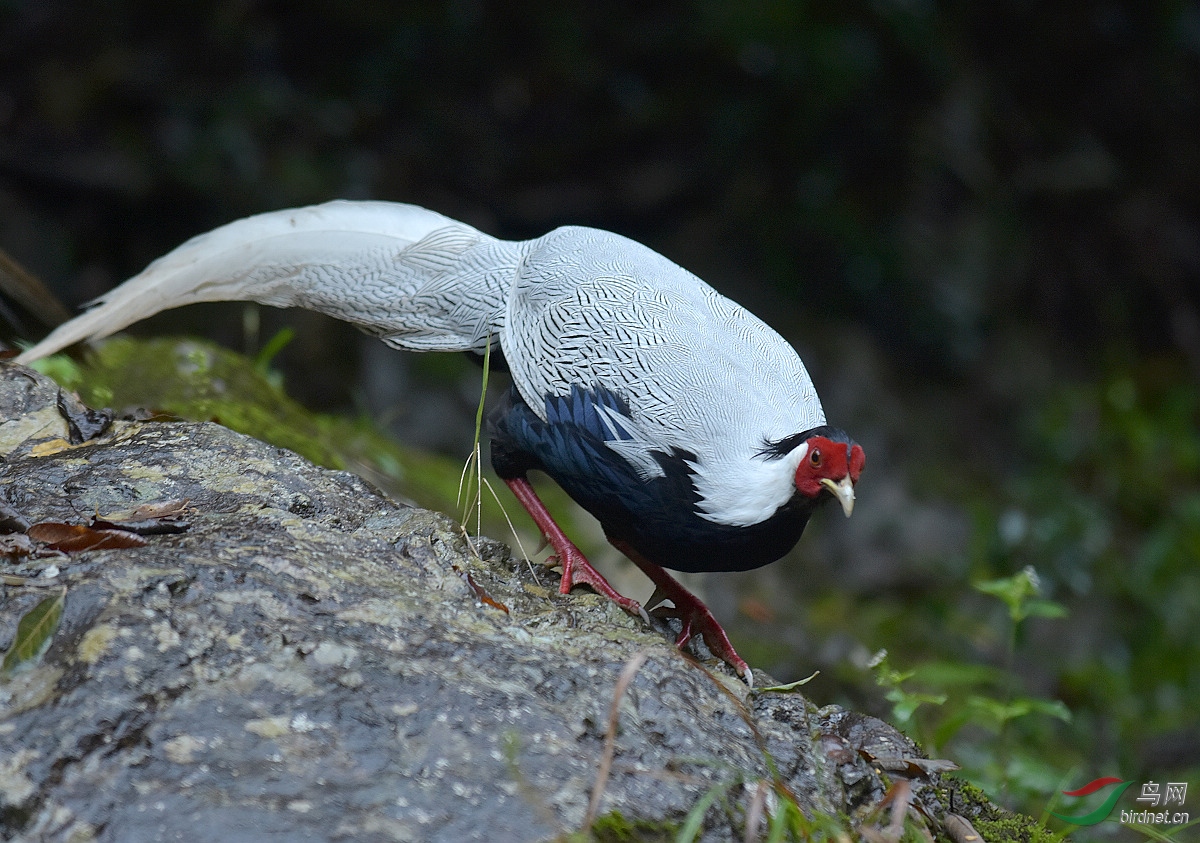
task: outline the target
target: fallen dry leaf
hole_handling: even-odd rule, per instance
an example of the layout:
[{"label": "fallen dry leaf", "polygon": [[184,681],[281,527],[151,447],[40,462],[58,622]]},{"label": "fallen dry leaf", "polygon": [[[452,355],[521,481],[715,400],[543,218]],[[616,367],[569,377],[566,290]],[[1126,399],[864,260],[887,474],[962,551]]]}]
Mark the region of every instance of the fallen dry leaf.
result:
[{"label": "fallen dry leaf", "polygon": [[881,770],[911,778],[925,778],[931,774],[951,771],[959,769],[959,765],[951,761],[942,759],[928,759],[912,756],[876,756],[864,749],[858,749],[860,756],[869,763]]},{"label": "fallen dry leaf", "polygon": [[464,571],[456,565],[452,567],[464,580],[473,591],[480,602],[498,609],[502,611],[508,615],[510,611],[506,605],[490,596],[484,588],[476,583],[470,572]]},{"label": "fallen dry leaf", "polygon": [[158,535],[184,532],[190,527],[190,523],[181,519],[187,510],[187,500],[173,500],[165,502],[145,504],[130,510],[119,511],[103,516],[96,516],[89,525],[94,528],[124,530],[141,535]]},{"label": "fallen dry leaf", "polygon": [[78,552],[90,550],[140,547],[146,545],[146,540],[135,533],[117,529],[95,529],[82,525],[73,525],[56,522],[42,522],[32,526],[26,531],[26,535],[52,549],[67,552]]},{"label": "fallen dry leaf", "polygon": [[142,504],[132,509],[113,512],[103,517],[108,520],[115,521],[137,521],[141,520],[179,517],[186,514],[189,501],[186,499]]},{"label": "fallen dry leaf", "polygon": [[943,825],[947,833],[955,843],[980,843],[983,839],[970,822],[965,818],[957,814],[947,813],[943,821]]}]

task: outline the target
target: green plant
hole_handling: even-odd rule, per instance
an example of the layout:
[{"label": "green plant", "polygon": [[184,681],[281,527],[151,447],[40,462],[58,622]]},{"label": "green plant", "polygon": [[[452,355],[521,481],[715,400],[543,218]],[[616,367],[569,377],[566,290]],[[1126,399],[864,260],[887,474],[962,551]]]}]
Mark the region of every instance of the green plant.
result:
[{"label": "green plant", "polygon": [[[1010,622],[1005,668],[932,660],[905,671],[892,666],[886,651],[880,651],[871,662],[877,684],[885,690],[885,697],[892,705],[894,724],[914,734],[929,752],[945,754],[962,764],[966,776],[990,793],[1000,796],[1014,787],[1024,793],[1046,795],[1046,783],[1054,768],[1026,750],[1023,737],[1013,734],[1014,725],[1027,718],[1048,717],[1067,722],[1072,714],[1062,702],[1020,693],[1020,679],[1013,668],[1023,623],[1031,617],[1064,618],[1065,608],[1041,597],[1037,572],[1028,567],[1009,577],[976,582],[975,589],[1001,601],[1007,609]],[[980,730],[993,736],[987,743],[972,739]],[[964,736],[970,741],[968,747],[954,745]]]}]

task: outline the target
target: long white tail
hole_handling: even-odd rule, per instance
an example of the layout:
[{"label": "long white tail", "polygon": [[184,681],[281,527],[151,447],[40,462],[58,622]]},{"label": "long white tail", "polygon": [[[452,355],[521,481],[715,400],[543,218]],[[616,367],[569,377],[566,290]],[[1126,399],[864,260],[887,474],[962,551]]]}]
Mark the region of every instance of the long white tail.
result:
[{"label": "long white tail", "polygon": [[335,201],[319,205],[271,212],[235,221],[186,242],[95,302],[91,309],[56,329],[44,340],[15,358],[18,363],[29,363],[79,341],[104,337],[161,311],[202,301],[252,301],[279,307],[294,306],[321,312],[354,324],[394,346],[416,350],[482,350],[489,335],[496,339],[503,327],[506,297],[525,244],[497,240],[464,224],[417,206],[377,201]]}]

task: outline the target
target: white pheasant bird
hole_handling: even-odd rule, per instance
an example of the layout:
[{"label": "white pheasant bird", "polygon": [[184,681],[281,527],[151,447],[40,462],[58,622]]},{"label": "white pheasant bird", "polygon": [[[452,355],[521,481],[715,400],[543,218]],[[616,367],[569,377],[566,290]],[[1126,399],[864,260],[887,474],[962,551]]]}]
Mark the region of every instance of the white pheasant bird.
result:
[{"label": "white pheasant bird", "polygon": [[337,201],[247,217],[193,238],[101,298],[88,310],[15,359],[24,364],[83,340],[101,338],[165,309],[202,301],[247,300],[280,307],[304,307],[354,324],[394,347],[418,351],[469,351],[482,355],[489,341],[512,375],[512,389],[489,416],[493,467],[534,519],[562,567],[561,592],[585,583],[636,616],[647,616],[639,603],[617,593],[561,531],[526,478],[530,470],[543,471],[600,521],[610,542],[642,569],[657,586],[649,604],[681,620],[679,647],[699,633],[711,650],[750,682],[750,672],[707,607],[665,571],[746,570],[775,561],[795,545],[817,503],[834,497],[849,516],[865,453],[843,431],[827,426],[820,402],[799,356],[778,333],[690,273],[637,242],[603,230],[567,226],[530,241],[503,241],[424,208],[396,203]]}]

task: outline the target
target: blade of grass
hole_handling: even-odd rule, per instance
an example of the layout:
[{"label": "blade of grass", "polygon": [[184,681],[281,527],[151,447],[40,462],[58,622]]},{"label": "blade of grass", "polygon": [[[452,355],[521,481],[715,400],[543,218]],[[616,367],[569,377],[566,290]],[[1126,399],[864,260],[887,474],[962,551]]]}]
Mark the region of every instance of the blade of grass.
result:
[{"label": "blade of grass", "polygon": [[537,580],[536,572],[529,554],[525,549],[518,533],[507,511],[489,480],[484,477],[484,484],[493,497],[506,521],[518,547],[536,582]]},{"label": "blade of grass", "polygon": [[675,843],[694,843],[700,831],[709,808],[731,785],[730,781],[716,784],[700,797],[690,810],[683,826],[677,834]]},{"label": "blade of grass", "polygon": [[7,678],[22,666],[30,664],[39,658],[47,648],[61,620],[65,604],[66,589],[64,586],[59,593],[45,598],[39,602],[20,619],[11,645],[0,664],[0,678]]},{"label": "blade of grass", "polygon": [[[460,521],[465,527],[469,522],[473,510],[476,517],[476,536],[482,534],[482,491],[483,485],[481,451],[481,440],[484,412],[490,373],[491,334],[489,330],[484,351],[480,395],[476,410],[475,425],[472,450],[464,465],[460,478],[458,493],[458,504],[463,507]],[[471,477],[472,483],[467,483],[467,476]]]}]

